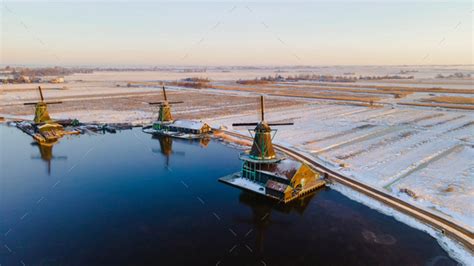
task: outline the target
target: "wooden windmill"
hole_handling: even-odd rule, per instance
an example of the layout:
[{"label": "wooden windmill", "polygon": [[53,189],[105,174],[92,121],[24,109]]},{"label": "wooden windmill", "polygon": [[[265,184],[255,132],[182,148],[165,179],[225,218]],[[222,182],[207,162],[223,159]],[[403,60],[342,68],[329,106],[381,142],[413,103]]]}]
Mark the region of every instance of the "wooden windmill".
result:
[{"label": "wooden windmill", "polygon": [[59,124],[52,120],[49,114],[47,107],[48,104],[58,104],[63,102],[58,101],[50,102],[45,102],[41,87],[39,86],[38,88],[40,96],[40,102],[34,102],[24,103],[24,105],[35,105],[34,130],[32,134],[33,138],[42,143],[53,143],[57,141],[61,137],[66,134],[78,134],[78,131],[70,132],[65,132],[63,126]]},{"label": "wooden windmill", "polygon": [[45,102],[41,87],[39,85],[38,88],[40,96],[40,101],[38,102],[34,102],[24,103],[24,105],[35,105],[35,113],[34,122],[37,124],[51,122],[51,119],[47,108],[47,104],[58,104],[62,103],[61,101]]},{"label": "wooden windmill", "polygon": [[[275,130],[272,130],[270,126],[294,125],[292,122],[274,123],[269,123],[265,121],[264,104],[264,99],[262,95],[260,99],[261,109],[261,121],[257,123],[234,123],[233,126],[255,126],[252,146],[250,150],[240,154],[239,157],[243,162],[241,172],[228,175],[219,179],[221,182],[247,190],[252,191],[257,194],[286,203],[296,199],[316,189],[325,185],[325,181],[319,178],[320,174],[302,162],[297,161],[275,152],[272,142]],[[286,160],[283,164],[282,160]]]},{"label": "wooden windmill", "polygon": [[169,102],[167,98],[165,87],[163,85],[162,91],[164,100],[159,102],[151,102],[148,104],[153,105],[159,105],[159,112],[158,121],[162,123],[170,122],[174,121],[173,120],[171,112],[171,105],[183,103],[182,101]]},{"label": "wooden windmill", "polygon": [[233,123],[232,126],[256,126],[254,130],[254,138],[252,147],[249,153],[251,159],[264,161],[269,160],[274,160],[278,158],[273,147],[272,140],[276,132],[276,130],[271,129],[270,126],[278,126],[293,125],[293,122],[281,123],[270,123],[265,121],[264,98],[262,95],[260,99],[261,111],[261,122],[245,123]]}]

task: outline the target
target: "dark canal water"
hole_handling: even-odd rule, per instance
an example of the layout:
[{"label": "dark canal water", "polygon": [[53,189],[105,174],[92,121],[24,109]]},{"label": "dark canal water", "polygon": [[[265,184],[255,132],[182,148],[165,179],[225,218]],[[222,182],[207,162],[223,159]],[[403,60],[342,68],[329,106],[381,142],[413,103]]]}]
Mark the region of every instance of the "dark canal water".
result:
[{"label": "dark canal water", "polygon": [[64,138],[49,151],[33,144],[32,138],[14,128],[0,126],[1,148],[0,207],[0,265],[141,265],[452,265],[456,264],[432,237],[358,203],[331,189],[325,189],[287,206],[277,206],[272,202],[218,182],[217,178],[239,170],[238,151],[215,141],[205,143],[153,138],[137,129],[106,135],[84,135]]}]

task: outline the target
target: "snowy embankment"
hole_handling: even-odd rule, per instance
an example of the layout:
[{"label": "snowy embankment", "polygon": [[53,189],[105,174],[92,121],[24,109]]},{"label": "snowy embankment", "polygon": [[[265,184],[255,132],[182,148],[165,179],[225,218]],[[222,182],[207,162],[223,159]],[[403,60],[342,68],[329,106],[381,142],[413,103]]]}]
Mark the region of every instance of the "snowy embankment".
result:
[{"label": "snowy embankment", "polygon": [[[474,114],[462,111],[450,111],[409,108],[382,108],[374,109],[345,105],[316,104],[312,103],[301,107],[284,108],[267,112],[266,120],[270,122],[292,120],[295,126],[278,127],[278,134],[274,137],[275,142],[301,150],[346,175],[383,190],[397,197],[416,205],[434,210],[439,214],[454,220],[474,229],[474,160],[473,162],[474,149],[471,142],[473,138]],[[258,122],[258,113],[217,118],[210,121],[213,126],[225,125],[231,130],[234,122]],[[248,134],[247,128],[233,128],[239,133]]]}]

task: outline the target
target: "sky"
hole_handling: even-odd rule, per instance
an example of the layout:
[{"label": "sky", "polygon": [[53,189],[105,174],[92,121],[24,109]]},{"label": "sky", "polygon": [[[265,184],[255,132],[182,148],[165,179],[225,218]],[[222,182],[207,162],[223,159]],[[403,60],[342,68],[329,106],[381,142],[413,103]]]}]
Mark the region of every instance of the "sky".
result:
[{"label": "sky", "polygon": [[397,1],[362,2],[352,1],[274,2],[270,1],[252,2],[206,2],[64,1],[6,1],[1,5],[1,65],[52,65],[149,66],[172,65],[411,65],[446,64],[473,64],[473,6],[471,1],[421,2]]}]

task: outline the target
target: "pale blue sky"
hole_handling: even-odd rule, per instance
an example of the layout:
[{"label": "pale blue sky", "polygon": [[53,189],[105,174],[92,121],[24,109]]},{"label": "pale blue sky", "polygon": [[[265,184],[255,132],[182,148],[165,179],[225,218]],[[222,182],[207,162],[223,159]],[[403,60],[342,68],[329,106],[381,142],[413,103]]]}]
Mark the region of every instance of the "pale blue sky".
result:
[{"label": "pale blue sky", "polygon": [[347,65],[392,64],[472,64],[473,31],[472,2],[356,2],[352,1],[322,2],[273,3],[269,1],[257,3],[181,2],[117,2],[113,1],[19,2],[6,1],[1,13],[2,33],[2,64],[111,65],[307,65],[343,64]]}]

